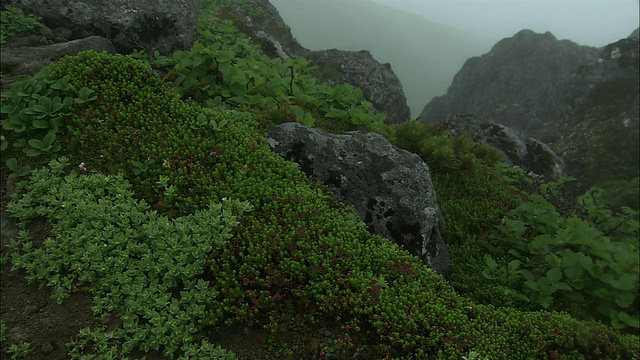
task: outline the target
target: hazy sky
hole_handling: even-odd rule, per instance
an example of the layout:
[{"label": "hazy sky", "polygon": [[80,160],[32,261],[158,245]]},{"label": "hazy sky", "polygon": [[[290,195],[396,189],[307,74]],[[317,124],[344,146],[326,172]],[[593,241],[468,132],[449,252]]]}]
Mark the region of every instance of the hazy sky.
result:
[{"label": "hazy sky", "polygon": [[638,26],[639,0],[373,0],[379,3],[411,10],[433,21],[451,25],[482,33],[489,37],[497,40],[511,36],[520,30],[526,28],[539,32],[551,31],[558,39],[568,39],[583,45],[602,46],[628,36]]}]

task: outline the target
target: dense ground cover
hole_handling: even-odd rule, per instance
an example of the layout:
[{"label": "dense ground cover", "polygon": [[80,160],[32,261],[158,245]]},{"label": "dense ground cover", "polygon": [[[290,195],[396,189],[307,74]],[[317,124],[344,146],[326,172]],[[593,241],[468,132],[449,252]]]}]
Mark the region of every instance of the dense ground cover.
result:
[{"label": "dense ground cover", "polygon": [[[566,314],[543,311],[528,312],[502,306],[517,302],[482,274],[484,263],[472,262],[468,271],[459,272],[454,284],[465,296],[453,292],[447,282],[390,241],[369,234],[349,206],[334,202],[321,186],[306,178],[297,166],[271,152],[261,132],[281,119],[320,124],[334,122],[340,130],[369,127],[380,130],[399,146],[410,147],[434,164],[434,179],[450,227],[453,261],[468,265],[473,250],[495,256],[504,246],[490,243],[496,222],[523,201],[523,196],[501,181],[492,150],[410,123],[408,129],[383,127],[374,117],[362,120],[369,108],[361,99],[338,91],[321,101],[307,101],[318,88],[311,80],[292,86],[304,77],[304,62],[281,65],[288,71],[268,74],[271,83],[251,93],[233,93],[237,79],[226,81],[225,76],[254,77],[262,85],[266,74],[246,74],[238,52],[221,46],[233,36],[242,46],[242,59],[267,62],[226,24],[223,28],[209,28],[202,45],[194,50],[201,61],[182,54],[157,60],[171,82],[157,76],[149,64],[128,56],[86,53],[60,61],[33,78],[24,78],[3,95],[3,160],[27,181],[20,184],[9,210],[24,226],[45,218],[51,226],[51,236],[40,244],[30,242],[25,232],[11,245],[13,266],[26,270],[28,277],[52,288],[53,297],[60,302],[80,287],[94,295],[93,312],[104,320],[117,316],[123,323],[114,333],[99,327],[84,329],[70,345],[70,357],[122,358],[134,350],[158,350],[173,358],[230,358],[234,355],[209,344],[217,327],[236,324],[266,329],[265,342],[282,353],[335,358],[356,353],[369,358],[460,358],[474,351],[492,358],[631,358],[637,351],[637,336],[625,335],[601,323],[578,321]],[[217,61],[208,65],[211,83],[178,87],[205,61],[204,52]],[[500,307],[481,297],[473,281],[482,278],[504,302]],[[234,70],[218,68],[220,59]],[[626,308],[638,304],[636,296]]]}]

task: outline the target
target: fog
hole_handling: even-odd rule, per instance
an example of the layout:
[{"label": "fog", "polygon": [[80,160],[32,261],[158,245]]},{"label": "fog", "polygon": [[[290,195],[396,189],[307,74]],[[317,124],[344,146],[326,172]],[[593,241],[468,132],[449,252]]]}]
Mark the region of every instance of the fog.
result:
[{"label": "fog", "polygon": [[354,51],[368,49],[378,61],[391,64],[392,68],[402,83],[412,115],[417,116],[433,97],[445,94],[455,75],[467,59],[487,53],[494,44],[506,37],[511,37],[522,29],[530,29],[539,33],[550,31],[557,39],[567,39],[583,45],[600,47],[627,37],[638,27],[638,0],[632,0],[380,0],[270,0],[290,27],[295,38],[305,47],[312,50],[319,50],[333,48]]},{"label": "fog", "polygon": [[371,0],[378,3],[399,8],[420,14],[430,20],[480,33],[497,41],[505,37],[509,37],[523,29],[529,29],[542,33],[549,31],[558,39],[568,39],[580,44],[599,47],[626,37],[638,26],[639,0]]}]

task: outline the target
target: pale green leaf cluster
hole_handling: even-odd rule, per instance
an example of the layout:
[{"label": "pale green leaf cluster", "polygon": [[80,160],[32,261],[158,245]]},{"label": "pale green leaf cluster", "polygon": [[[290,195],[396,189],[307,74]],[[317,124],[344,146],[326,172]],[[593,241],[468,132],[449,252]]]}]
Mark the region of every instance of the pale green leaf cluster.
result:
[{"label": "pale green leaf cluster", "polygon": [[[60,303],[78,287],[84,286],[95,295],[93,312],[105,318],[119,313],[122,321],[117,349],[108,348],[118,354],[126,354],[136,347],[144,351],[161,350],[169,357],[187,345],[193,355],[203,351],[194,348],[197,321],[205,316],[205,307],[216,293],[201,276],[213,249],[220,249],[232,235],[232,229],[238,224],[237,216],[252,210],[249,204],[236,201],[210,204],[209,208],[181,218],[171,219],[148,210],[147,203],[134,199],[131,185],[120,175],[82,174],[76,171],[64,175],[65,159],[52,162],[50,168],[36,169],[28,180],[20,183],[8,211],[23,225],[36,218],[45,217],[52,226],[52,236],[39,245],[30,242],[26,233],[22,230],[19,241],[11,241],[13,269],[26,269],[29,282],[38,280],[52,288],[52,298]],[[99,348],[99,342],[93,338],[94,351]],[[88,344],[76,342],[75,347]]]},{"label": "pale green leaf cluster", "polygon": [[43,27],[40,19],[32,15],[25,15],[21,9],[10,5],[4,5],[1,11],[0,24],[0,44],[5,44],[9,38],[18,36],[32,32],[37,29]]}]

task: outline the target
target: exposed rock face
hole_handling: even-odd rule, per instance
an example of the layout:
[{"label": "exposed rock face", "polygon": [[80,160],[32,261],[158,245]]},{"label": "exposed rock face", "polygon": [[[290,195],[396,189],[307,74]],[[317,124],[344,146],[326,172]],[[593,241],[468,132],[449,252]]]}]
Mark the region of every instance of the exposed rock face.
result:
[{"label": "exposed rock face", "polygon": [[510,164],[519,166],[528,171],[542,176],[544,181],[556,180],[565,175],[565,162],[548,146],[535,139],[527,137],[522,133],[514,130],[501,124],[471,115],[457,115],[449,117],[440,124],[443,128],[451,131],[453,135],[467,134],[475,141],[489,145],[502,151],[505,155],[504,161]]},{"label": "exposed rock face", "polygon": [[580,46],[567,40],[559,41],[551,33],[537,34],[530,30],[522,30],[512,37],[501,40],[487,54],[469,59],[455,77],[446,95],[435,98],[424,108],[420,116],[420,121],[432,121],[439,122],[454,114],[473,114],[524,132],[529,136],[545,142],[550,142],[556,139],[558,122],[566,107],[567,84],[577,69],[597,53],[595,48]]},{"label": "exposed rock face", "polygon": [[0,67],[3,73],[11,76],[26,75],[34,75],[39,72],[42,68],[63,57],[69,55],[75,55],[83,51],[92,50],[98,52],[106,51],[113,54],[115,50],[109,39],[97,36],[91,36],[86,38],[82,39],[48,45],[34,46],[24,46],[16,47],[8,46],[3,48],[0,59]]},{"label": "exposed rock face", "polygon": [[256,11],[249,13],[243,6],[236,4],[229,6],[227,10],[222,15],[234,21],[234,25],[251,38],[255,43],[259,44],[263,52],[268,56],[272,58],[277,57],[281,58],[303,56],[309,51],[301,46],[292,35],[290,27],[284,22],[277,10],[268,0],[257,0],[253,2],[252,6]]},{"label": "exposed rock face", "polygon": [[15,0],[15,5],[21,8],[26,14],[33,14],[42,18],[43,23],[52,29],[65,28],[70,30],[71,35],[70,39],[79,39],[96,35],[110,39],[118,52],[126,54],[131,53],[133,49],[156,50],[163,54],[170,53],[177,50],[189,49],[194,43],[198,28],[198,10],[195,0],[121,0],[117,1],[83,0]]},{"label": "exposed rock face", "polygon": [[383,137],[375,133],[359,131],[339,135],[329,134],[305,127],[296,123],[284,123],[273,128],[267,133],[272,149],[277,153],[298,163],[304,172],[329,186],[338,200],[354,206],[358,215],[363,219],[371,232],[391,239],[422,259],[428,265],[446,277],[449,273],[450,263],[449,253],[442,235],[445,223],[439,208],[427,165],[419,156],[394,147]]},{"label": "exposed rock face", "polygon": [[257,43],[266,55],[272,57],[296,57],[301,56],[310,59],[312,64],[318,66],[318,70],[315,74],[324,82],[333,85],[347,83],[362,89],[365,99],[373,104],[373,110],[378,113],[383,112],[387,114],[386,123],[393,124],[410,120],[410,111],[400,82],[396,75],[388,64],[381,64],[367,51],[343,51],[337,50],[311,51],[301,46],[291,34],[291,29],[286,25],[276,9],[268,0],[258,0],[253,2],[252,7],[256,10],[249,13],[239,5],[230,6],[223,15],[234,21],[235,25]]},{"label": "exposed rock face", "polygon": [[390,64],[381,64],[366,50],[356,52],[350,51],[333,50],[313,51],[307,55],[314,65],[319,65],[319,70],[315,73],[321,80],[330,85],[336,85],[346,83],[353,85],[362,89],[365,98],[372,103],[376,112],[383,112],[387,114],[386,124],[395,124],[410,120],[410,113],[402,87],[401,83],[391,68]]},{"label": "exposed rock face", "polygon": [[[563,121],[563,133],[570,133],[572,128],[576,125],[576,120],[575,112],[586,103],[588,95],[596,88],[602,84],[613,81],[626,80],[637,83],[640,59],[638,38],[636,29],[629,37],[610,44],[601,49],[599,53],[593,56],[574,73],[567,86],[568,106],[565,110]],[[630,108],[620,110],[626,113],[634,127],[638,127],[638,93],[636,85],[635,90],[635,103],[627,104]]]},{"label": "exposed rock face", "polygon": [[584,187],[605,182],[632,179],[640,175],[638,164],[640,160],[640,151],[639,66],[640,60],[637,30],[628,38],[619,40],[602,48],[599,53],[578,69],[568,85],[568,105],[562,118],[560,131],[564,136],[552,145],[567,163],[569,172],[582,180]]}]

